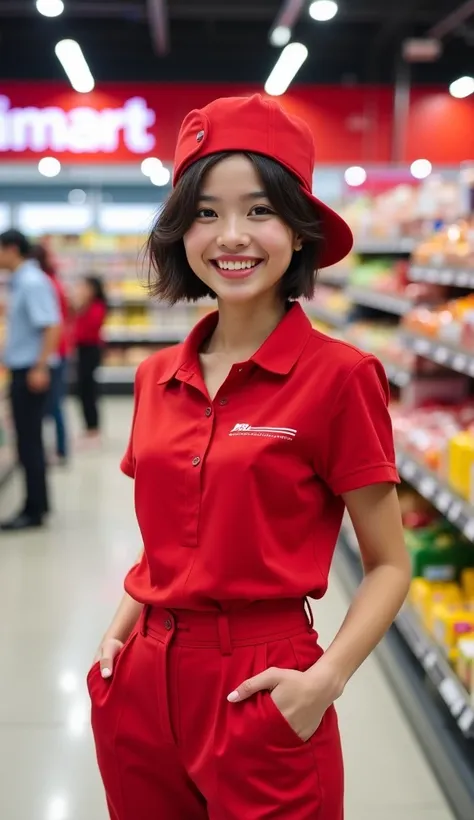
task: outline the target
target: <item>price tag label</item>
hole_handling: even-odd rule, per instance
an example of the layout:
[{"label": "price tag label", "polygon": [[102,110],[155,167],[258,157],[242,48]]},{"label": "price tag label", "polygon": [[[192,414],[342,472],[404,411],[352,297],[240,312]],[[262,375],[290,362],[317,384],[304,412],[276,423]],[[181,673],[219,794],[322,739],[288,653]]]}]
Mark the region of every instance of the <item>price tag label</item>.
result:
[{"label": "price tag label", "polygon": [[474,541],[474,519],[469,519],[463,529],[464,534],[469,540]]},{"label": "price tag label", "polygon": [[457,718],[462,714],[466,706],[466,701],[465,696],[456,683],[451,678],[445,678],[440,684],[438,688],[441,695],[446,704],[447,704],[452,715]]},{"label": "price tag label", "polygon": [[432,477],[424,476],[421,480],[419,484],[419,489],[422,495],[427,499],[431,499],[435,492],[437,487],[436,481]]},{"label": "price tag label", "polygon": [[474,731],[474,713],[471,708],[467,707],[460,716],[458,720],[458,724],[462,732],[467,736],[471,736]]},{"label": "price tag label", "polygon": [[474,359],[470,359],[469,362],[467,370],[468,374],[472,377],[474,377]]},{"label": "price tag label", "polygon": [[435,348],[433,357],[436,362],[440,364],[444,364],[449,357],[449,351],[445,347],[439,346]]},{"label": "price tag label", "polygon": [[430,671],[436,666],[438,661],[436,653],[432,650],[429,650],[425,656],[422,661],[423,666],[426,671]]},{"label": "price tag label", "polygon": [[404,478],[408,480],[412,479],[416,473],[416,467],[414,463],[408,460],[406,460],[401,466],[402,473]]},{"label": "price tag label", "polygon": [[456,523],[460,517],[463,511],[463,507],[461,503],[457,501],[455,501],[450,508],[447,513],[447,517],[452,523]]},{"label": "price tag label", "polygon": [[421,269],[417,266],[412,266],[410,269],[410,277],[413,281],[417,281],[421,278],[422,274],[422,273]]},{"label": "price tag label", "polygon": [[438,495],[436,499],[436,506],[442,513],[446,513],[450,507],[452,503],[453,499],[450,493],[443,489]]},{"label": "price tag label", "polygon": [[428,354],[431,348],[431,344],[430,344],[429,340],[422,339],[417,337],[414,342],[414,346],[415,352],[419,353],[420,355],[424,355]]},{"label": "price tag label", "polygon": [[469,285],[469,281],[470,277],[467,271],[459,271],[457,275],[457,280],[458,286],[462,287],[466,287]]},{"label": "price tag label", "polygon": [[443,284],[448,285],[452,283],[452,272],[448,270],[441,270],[439,279],[441,284]]},{"label": "price tag label", "polygon": [[455,354],[452,364],[453,369],[460,372],[465,372],[468,362],[467,356],[463,354]]}]

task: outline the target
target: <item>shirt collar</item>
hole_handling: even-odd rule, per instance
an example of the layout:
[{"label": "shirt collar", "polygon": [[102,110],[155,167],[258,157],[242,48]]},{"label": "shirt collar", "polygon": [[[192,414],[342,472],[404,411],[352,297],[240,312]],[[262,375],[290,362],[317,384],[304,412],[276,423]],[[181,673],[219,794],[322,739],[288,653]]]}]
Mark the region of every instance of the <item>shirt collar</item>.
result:
[{"label": "shirt collar", "polygon": [[[287,375],[295,365],[308,341],[312,328],[311,324],[299,303],[293,303],[290,308],[274,330],[250,360],[263,369],[278,375]],[[165,383],[176,377],[183,381],[189,381],[199,367],[199,351],[203,343],[216,328],[218,320],[218,311],[214,311],[200,320],[190,333],[182,345],[178,347],[168,366],[158,381],[159,385]]]},{"label": "shirt collar", "polygon": [[13,273],[11,280],[12,287],[19,282],[23,275],[32,269],[39,269],[39,263],[35,260],[30,259],[26,259],[19,265]]}]

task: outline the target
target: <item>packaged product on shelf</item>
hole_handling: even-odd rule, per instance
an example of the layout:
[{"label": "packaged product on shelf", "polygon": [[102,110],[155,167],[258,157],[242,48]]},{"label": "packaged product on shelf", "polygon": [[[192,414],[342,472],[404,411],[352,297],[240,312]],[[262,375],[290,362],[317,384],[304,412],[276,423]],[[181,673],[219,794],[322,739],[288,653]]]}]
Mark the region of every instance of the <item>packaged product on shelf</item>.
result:
[{"label": "packaged product on shelf", "polygon": [[470,610],[466,605],[460,607],[456,605],[450,605],[445,603],[437,604],[433,607],[432,620],[433,625],[432,629],[433,635],[437,642],[442,648],[451,663],[456,664],[459,657],[459,642],[465,636],[474,634],[474,612]]},{"label": "packaged product on shelf", "polygon": [[464,538],[447,520],[440,518],[428,526],[410,530],[405,529],[405,538],[412,562],[412,573],[414,577],[421,577],[429,581],[448,582],[458,581],[463,570],[472,565],[474,558],[472,547]]},{"label": "packaged product on shelf", "polygon": [[[463,570],[461,574],[461,584],[463,593],[465,600],[469,602],[474,607],[474,568],[468,568]],[[474,558],[473,561],[474,564]]]},{"label": "packaged product on shelf", "polygon": [[456,673],[469,694],[471,695],[471,702],[474,707],[474,637],[470,638],[462,638],[458,643],[458,654],[456,662]]},{"label": "packaged product on shelf", "polygon": [[419,265],[432,265],[436,267],[447,267],[469,269],[474,270],[474,249],[472,239],[472,227],[467,220],[463,219],[449,224],[438,230],[427,239],[418,244],[413,253],[413,262]]},{"label": "packaged product on shelf", "polygon": [[463,602],[462,592],[459,584],[452,582],[431,581],[426,578],[419,577],[413,579],[410,586],[409,601],[428,632],[432,634],[433,620],[433,612],[436,605],[444,603],[457,607],[462,606]]}]

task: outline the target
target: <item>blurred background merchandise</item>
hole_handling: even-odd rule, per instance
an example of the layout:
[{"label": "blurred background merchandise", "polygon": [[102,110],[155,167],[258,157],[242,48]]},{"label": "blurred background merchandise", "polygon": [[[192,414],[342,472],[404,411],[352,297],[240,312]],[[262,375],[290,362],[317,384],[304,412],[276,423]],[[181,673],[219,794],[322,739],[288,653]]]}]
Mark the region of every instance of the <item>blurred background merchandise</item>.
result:
[{"label": "blurred background merchandise", "polygon": [[[381,662],[457,819],[472,820],[474,811],[474,77],[474,3],[444,0],[307,2],[303,0],[94,0],[0,0],[0,232],[14,226],[45,248],[72,304],[83,276],[100,276],[105,286],[108,310],[103,331],[102,361],[97,373],[110,417],[120,417],[119,395],[131,397],[136,366],[153,351],[182,340],[200,317],[215,306],[211,300],[169,308],[147,298],[147,268],[143,250],[148,230],[170,190],[174,144],[183,115],[219,96],[267,92],[277,96],[283,106],[305,118],[314,133],[316,149],[314,191],[344,215],[356,234],[353,253],[338,267],[322,271],[314,300],[303,304],[314,326],[373,353],[383,361],[392,391],[392,412],[402,484],[399,494],[414,572],[410,597],[380,653]],[[345,523],[335,571],[345,587],[352,589],[361,572],[351,524]],[[4,374],[0,372],[0,480],[8,483],[14,460]],[[59,799],[44,820],[85,820],[86,815],[68,813]],[[0,273],[0,338],[3,334],[7,279]],[[420,808],[406,820],[444,819],[447,814],[424,814]],[[73,391],[76,370],[74,354],[69,361],[69,385]],[[297,43],[296,64],[285,46]],[[126,441],[125,425],[112,435]],[[277,79],[271,69],[280,61]]]}]

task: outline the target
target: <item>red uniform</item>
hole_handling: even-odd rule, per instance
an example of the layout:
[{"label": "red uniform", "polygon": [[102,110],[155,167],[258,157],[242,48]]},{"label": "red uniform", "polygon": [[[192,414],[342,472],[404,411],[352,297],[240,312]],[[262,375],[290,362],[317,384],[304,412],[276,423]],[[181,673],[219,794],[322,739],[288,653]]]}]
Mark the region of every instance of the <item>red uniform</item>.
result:
[{"label": "red uniform", "polygon": [[75,321],[75,328],[74,332],[76,345],[103,345],[102,328],[105,320],[107,309],[101,300],[95,300],[83,311],[78,314]]},{"label": "red uniform", "polygon": [[214,400],[210,400],[200,369],[198,350],[216,327],[217,313],[202,319],[183,345],[157,353],[142,364],[137,373],[133,429],[121,469],[135,480],[136,511],[145,549],[142,560],[127,575],[126,590],[145,605],[143,617],[121,654],[111,682],[102,679],[96,665],[88,676],[98,756],[112,820],[259,820],[277,818],[288,820],[342,820],[343,814],[343,771],[336,715],[331,706],[314,736],[306,744],[295,734],[266,691],[240,704],[228,704],[225,696],[247,678],[271,666],[306,670],[322,656],[316,635],[304,614],[304,596],[323,596],[344,510],[341,494],[380,482],[397,482],[386,378],[378,360],[314,330],[299,304],[294,304],[261,348],[248,361],[235,365]]}]

